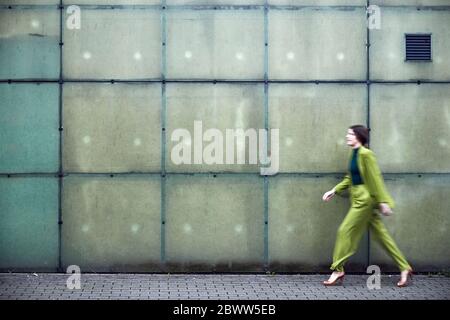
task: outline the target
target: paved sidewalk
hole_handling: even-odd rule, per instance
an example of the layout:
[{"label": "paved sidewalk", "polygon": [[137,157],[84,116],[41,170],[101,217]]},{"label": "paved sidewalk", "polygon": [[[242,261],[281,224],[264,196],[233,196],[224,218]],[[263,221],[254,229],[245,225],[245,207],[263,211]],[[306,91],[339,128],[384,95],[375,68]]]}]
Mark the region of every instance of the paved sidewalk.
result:
[{"label": "paved sidewalk", "polygon": [[367,275],[346,275],[344,286],[324,287],[321,283],[328,275],[299,275],[218,274],[81,274],[81,289],[68,289],[66,285],[69,274],[43,273],[38,274],[24,273],[0,273],[0,300],[19,299],[141,299],[163,300],[172,299],[193,299],[202,300],[206,299],[261,300],[271,299],[296,300],[321,300],[325,299],[334,300],[360,299],[364,300],[397,299],[443,299],[450,300],[450,278],[439,276],[416,275],[411,286],[404,288],[397,288],[398,275],[382,275],[381,280],[381,289],[369,290],[366,285]]}]

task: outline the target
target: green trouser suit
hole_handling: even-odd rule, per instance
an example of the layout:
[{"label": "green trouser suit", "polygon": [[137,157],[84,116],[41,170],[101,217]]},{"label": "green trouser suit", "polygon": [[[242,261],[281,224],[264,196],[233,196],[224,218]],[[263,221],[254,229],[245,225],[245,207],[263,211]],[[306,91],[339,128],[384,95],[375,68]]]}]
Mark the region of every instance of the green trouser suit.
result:
[{"label": "green trouser suit", "polygon": [[[333,262],[330,269],[337,271],[344,271],[344,262],[357,251],[358,245],[365,230],[369,228],[371,234],[381,245],[393,259],[401,271],[411,268],[384,225],[379,215],[374,209],[378,207],[379,203],[386,203],[394,209],[395,203],[386,190],[383,179],[373,152],[369,149],[361,146],[358,153],[357,162],[358,167],[363,183],[358,185],[352,185],[350,172],[348,172],[342,181],[333,188],[338,195],[347,188],[350,192],[351,206],[344,220],[338,229],[333,257]],[[350,150],[349,159],[352,153]]]}]

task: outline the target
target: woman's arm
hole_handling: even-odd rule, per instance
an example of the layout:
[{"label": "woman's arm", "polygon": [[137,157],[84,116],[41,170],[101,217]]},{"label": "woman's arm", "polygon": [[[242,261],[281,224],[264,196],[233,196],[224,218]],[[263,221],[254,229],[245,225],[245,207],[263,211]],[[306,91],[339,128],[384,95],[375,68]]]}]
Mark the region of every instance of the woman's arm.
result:
[{"label": "woman's arm", "polygon": [[322,198],[324,201],[328,201],[332,199],[336,193],[337,194],[338,194],[349,187],[350,183],[350,175],[348,174],[346,174],[343,180],[332,189],[333,190],[328,191],[324,194]]},{"label": "woman's arm", "polygon": [[364,181],[368,188],[371,195],[373,195],[377,203],[387,203],[391,209],[394,208],[395,204],[393,200],[387,191],[385,186],[383,177],[379,168],[374,152],[370,150],[363,158],[365,166],[366,176],[367,181]]},{"label": "woman's arm", "polygon": [[346,174],[341,182],[336,185],[332,190],[337,194],[339,194],[350,186],[351,182],[350,174]]}]

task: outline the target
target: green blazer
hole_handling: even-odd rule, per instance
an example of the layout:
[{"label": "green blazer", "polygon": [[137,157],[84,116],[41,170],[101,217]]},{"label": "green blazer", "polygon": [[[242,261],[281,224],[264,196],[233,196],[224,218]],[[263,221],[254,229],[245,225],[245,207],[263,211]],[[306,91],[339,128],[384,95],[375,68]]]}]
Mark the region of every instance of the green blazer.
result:
[{"label": "green blazer", "polygon": [[[387,191],[383,178],[373,151],[363,146],[361,146],[358,152],[357,163],[360,174],[364,184],[366,185],[372,197],[375,199],[376,203],[387,203],[392,210],[395,206],[394,201]],[[334,187],[336,193],[339,194],[346,189],[352,184],[351,177],[348,167],[347,168],[347,173],[342,181]],[[351,149],[348,156],[350,162],[353,149]]]}]

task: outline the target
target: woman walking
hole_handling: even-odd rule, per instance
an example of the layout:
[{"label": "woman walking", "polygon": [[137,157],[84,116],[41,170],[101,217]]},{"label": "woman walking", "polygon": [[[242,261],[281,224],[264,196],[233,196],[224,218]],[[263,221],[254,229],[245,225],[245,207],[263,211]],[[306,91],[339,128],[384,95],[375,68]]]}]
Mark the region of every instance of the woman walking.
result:
[{"label": "woman walking", "polygon": [[323,200],[328,201],[336,194],[340,193],[349,187],[351,206],[344,220],[338,229],[333,256],[333,262],[330,269],[334,271],[327,281],[322,282],[325,286],[334,285],[339,281],[344,281],[344,265],[347,259],[357,251],[359,242],[365,230],[369,228],[373,236],[382,246],[393,259],[401,272],[397,286],[402,287],[407,285],[412,274],[412,269],[388,232],[379,215],[373,210],[378,207],[382,215],[390,215],[395,205],[393,200],[387,191],[374,154],[367,146],[369,139],[369,131],[364,125],[353,125],[348,129],[346,137],[347,145],[352,149],[349,155],[349,164],[348,171],[343,180],[332,189],[323,195]]}]

